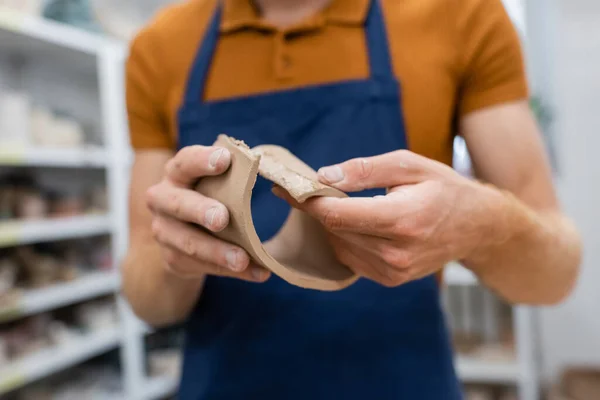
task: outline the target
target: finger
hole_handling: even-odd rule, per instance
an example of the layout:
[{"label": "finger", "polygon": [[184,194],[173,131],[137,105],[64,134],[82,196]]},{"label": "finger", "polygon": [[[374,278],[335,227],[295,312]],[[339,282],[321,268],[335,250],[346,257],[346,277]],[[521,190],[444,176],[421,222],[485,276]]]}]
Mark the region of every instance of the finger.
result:
[{"label": "finger", "polygon": [[186,187],[193,185],[199,178],[206,176],[218,175],[225,172],[229,168],[231,161],[231,155],[228,149],[211,146],[201,146],[197,145],[183,148],[167,163],[166,170],[166,176],[173,182]]},{"label": "finger", "polygon": [[161,244],[178,250],[192,258],[202,262],[213,264],[226,268],[238,273],[244,271],[249,266],[250,260],[249,255],[241,248],[233,244],[228,243],[219,239],[200,229],[172,218],[161,216],[154,219],[152,229],[155,239]]},{"label": "finger", "polygon": [[220,265],[202,262],[176,249],[168,247],[163,247],[163,256],[167,264],[167,269],[172,273],[184,279],[199,279],[206,275],[211,275],[235,278],[252,282],[264,282],[269,279],[271,272],[251,262],[249,267],[243,271],[237,272],[231,270]]},{"label": "finger", "polygon": [[349,268],[358,275],[378,283],[384,284],[388,284],[390,280],[385,268],[381,264],[381,260],[369,253],[361,250],[350,244],[342,237],[335,235],[330,235],[329,239],[338,260]]},{"label": "finger", "polygon": [[337,165],[321,168],[318,173],[321,182],[347,192],[354,192],[376,188],[388,188],[393,186],[415,184],[452,170],[443,164],[416,154],[405,149],[369,158],[357,158]]},{"label": "finger", "polygon": [[352,232],[384,237],[391,235],[395,222],[393,216],[397,214],[397,210],[393,212],[393,203],[384,196],[372,198],[338,198],[322,197],[310,199],[303,203],[296,202],[286,191],[279,187],[274,187],[273,193],[288,202],[291,206],[307,213],[317,220],[328,230],[332,232]]},{"label": "finger", "polygon": [[388,249],[388,248],[399,244],[392,239],[350,232],[341,232],[336,234],[350,247],[357,249],[357,251],[364,252],[376,257],[381,258],[382,253]]},{"label": "finger", "polygon": [[339,235],[331,235],[330,242],[335,246],[336,252],[341,257],[348,253],[346,257],[350,257],[351,267],[358,274],[386,286],[391,287],[397,286],[408,281],[409,272],[403,268],[396,265],[396,261],[401,261],[398,255],[402,256],[405,254],[388,240],[379,238],[367,237],[362,235],[350,234],[346,234]]},{"label": "finger", "polygon": [[166,184],[161,184],[150,188],[147,194],[149,208],[155,212],[165,214],[176,219],[187,222],[198,224],[214,232],[221,232],[229,223],[229,213],[226,207],[214,199],[208,198],[195,191]]}]

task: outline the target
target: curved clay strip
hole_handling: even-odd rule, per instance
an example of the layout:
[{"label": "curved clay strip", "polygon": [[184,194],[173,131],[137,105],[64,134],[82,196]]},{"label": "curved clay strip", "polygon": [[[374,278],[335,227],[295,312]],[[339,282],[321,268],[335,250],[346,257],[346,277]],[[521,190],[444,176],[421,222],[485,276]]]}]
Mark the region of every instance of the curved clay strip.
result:
[{"label": "curved clay strip", "polygon": [[197,191],[224,204],[230,212],[230,223],[224,231],[214,234],[219,238],[239,245],[249,253],[255,262],[268,269],[291,284],[305,288],[327,291],[340,290],[354,283],[358,278],[352,271],[337,261],[333,252],[328,243],[325,232],[321,225],[306,213],[293,209],[282,228],[273,239],[263,245],[259,239],[253,224],[251,212],[251,195],[258,174],[284,188],[296,201],[301,202],[315,196],[346,197],[345,193],[317,182],[317,173],[285,149],[277,146],[259,146],[252,150],[243,143],[221,134],[214,145],[226,148],[232,153],[232,165],[224,175],[203,178],[196,187]]}]

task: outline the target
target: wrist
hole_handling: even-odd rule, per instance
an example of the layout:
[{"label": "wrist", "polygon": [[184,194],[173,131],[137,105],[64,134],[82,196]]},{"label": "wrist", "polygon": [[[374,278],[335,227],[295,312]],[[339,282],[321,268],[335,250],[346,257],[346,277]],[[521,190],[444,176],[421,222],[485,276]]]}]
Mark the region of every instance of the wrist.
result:
[{"label": "wrist", "polygon": [[487,265],[489,260],[496,254],[495,250],[504,246],[516,235],[520,227],[515,215],[519,213],[520,203],[513,195],[488,184],[475,182],[477,195],[473,196],[475,200],[471,207],[472,212],[469,217],[475,227],[477,240],[473,241],[462,262],[472,269],[480,265]]}]

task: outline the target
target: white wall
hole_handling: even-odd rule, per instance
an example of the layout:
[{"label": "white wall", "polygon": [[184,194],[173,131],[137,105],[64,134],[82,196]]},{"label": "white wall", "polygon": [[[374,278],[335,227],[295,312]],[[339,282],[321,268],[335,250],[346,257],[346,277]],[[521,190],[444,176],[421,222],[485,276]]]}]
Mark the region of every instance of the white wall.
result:
[{"label": "white wall", "polygon": [[600,0],[527,0],[530,67],[534,89],[549,99],[554,111],[555,122],[553,132],[556,137],[560,172],[558,180],[559,192],[565,210],[575,220],[583,235],[585,250],[582,274],[574,295],[563,305],[550,309],[544,309],[540,311],[541,345],[545,377],[552,377],[568,364],[600,364],[600,132]]}]

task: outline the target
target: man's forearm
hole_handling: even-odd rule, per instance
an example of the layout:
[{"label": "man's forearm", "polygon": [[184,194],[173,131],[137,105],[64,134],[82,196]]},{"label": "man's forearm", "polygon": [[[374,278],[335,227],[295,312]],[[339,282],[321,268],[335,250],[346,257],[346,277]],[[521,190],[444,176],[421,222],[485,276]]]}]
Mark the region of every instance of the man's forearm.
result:
[{"label": "man's forearm", "polygon": [[463,261],[464,265],[474,271],[485,285],[510,302],[542,305],[558,303],[570,293],[576,281],[581,257],[581,245],[578,233],[571,221],[556,210],[535,211],[528,207],[509,193],[486,187],[490,199],[489,222],[482,232],[482,244],[469,256]]},{"label": "man's forearm", "polygon": [[174,275],[164,268],[160,247],[150,239],[142,244],[132,246],[123,266],[123,286],[124,292],[137,316],[149,324],[155,326],[169,325],[183,321],[188,315],[197,301],[202,289],[204,279],[183,279]]}]

